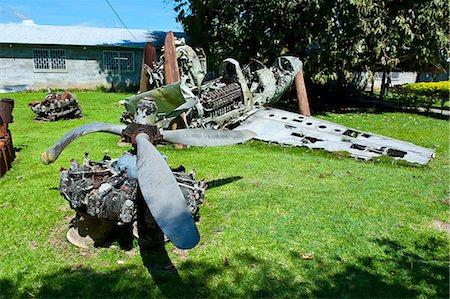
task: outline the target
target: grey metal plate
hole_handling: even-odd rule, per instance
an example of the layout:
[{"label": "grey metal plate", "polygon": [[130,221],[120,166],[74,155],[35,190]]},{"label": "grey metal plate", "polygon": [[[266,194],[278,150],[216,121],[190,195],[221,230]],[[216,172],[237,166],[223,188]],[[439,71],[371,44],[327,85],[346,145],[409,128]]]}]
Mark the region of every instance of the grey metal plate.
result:
[{"label": "grey metal plate", "polygon": [[137,145],[137,171],[140,188],[145,201],[151,213],[159,226],[172,242],[176,246],[181,249],[190,249],[197,245],[200,239],[199,234],[180,188],[172,172],[164,159],[157,149],[149,142],[146,134],[141,133],[137,135],[136,139]]},{"label": "grey metal plate", "polygon": [[254,131],[257,135],[255,138],[260,140],[282,144],[296,146],[304,146],[309,148],[322,149],[332,152],[344,151],[349,153],[352,157],[368,160],[374,157],[385,155],[397,159],[405,160],[412,163],[425,164],[435,155],[433,150],[419,146],[410,143],[379,135],[361,131],[323,120],[277,109],[271,108],[265,108],[255,111],[236,128],[240,130],[243,129]]},{"label": "grey metal plate", "polygon": [[253,132],[246,130],[227,131],[223,130],[199,129],[181,129],[179,130],[162,130],[161,133],[163,135],[163,139],[169,141],[173,143],[178,143],[187,145],[198,146],[219,146],[230,145],[244,142],[257,136]]}]

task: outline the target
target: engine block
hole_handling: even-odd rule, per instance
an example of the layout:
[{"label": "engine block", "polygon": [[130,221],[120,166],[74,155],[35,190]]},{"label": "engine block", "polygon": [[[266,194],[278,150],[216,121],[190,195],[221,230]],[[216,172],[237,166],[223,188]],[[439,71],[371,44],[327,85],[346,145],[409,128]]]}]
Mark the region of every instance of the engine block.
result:
[{"label": "engine block", "polygon": [[[127,176],[127,169],[116,169],[116,161],[110,160],[107,156],[101,161],[95,162],[86,158],[81,166],[76,160],[72,159],[70,169],[66,169],[62,168],[60,172],[60,193],[70,204],[71,208],[81,213],[94,217],[115,221],[119,224],[130,224],[136,220],[136,209],[138,196],[141,196],[137,178]],[[172,171],[184,196],[188,207],[194,219],[198,217],[198,207],[203,201],[206,188],[206,183],[202,180],[195,180],[195,174],[193,171],[189,173],[185,173],[184,166]]]},{"label": "engine block", "polygon": [[222,115],[231,111],[239,107],[243,102],[243,97],[241,88],[238,83],[232,83],[226,85],[223,87],[207,93],[200,99],[202,105],[204,110],[204,117],[214,117]]}]

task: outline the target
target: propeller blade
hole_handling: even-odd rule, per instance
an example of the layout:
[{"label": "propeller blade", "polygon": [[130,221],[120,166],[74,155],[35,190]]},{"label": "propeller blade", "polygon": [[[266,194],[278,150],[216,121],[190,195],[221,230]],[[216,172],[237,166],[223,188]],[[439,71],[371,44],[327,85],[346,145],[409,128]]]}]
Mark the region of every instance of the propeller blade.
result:
[{"label": "propeller blade", "polygon": [[163,139],[173,143],[180,144],[195,146],[219,146],[235,144],[244,142],[256,136],[254,132],[247,130],[241,130],[227,131],[223,130],[201,129],[182,129],[178,130],[174,130],[170,131],[168,130],[160,131],[163,136]]},{"label": "propeller blade", "polygon": [[95,122],[80,126],[74,129],[67,133],[58,141],[54,145],[41,155],[41,162],[44,164],[49,164],[54,162],[59,156],[66,146],[79,137],[90,133],[99,132],[105,132],[115,134],[120,136],[122,132],[127,126],[99,122]]},{"label": "propeller blade", "polygon": [[200,237],[197,229],[181,190],[177,183],[175,178],[166,162],[160,153],[150,141],[148,135],[144,133],[139,133],[136,138],[137,150],[137,166],[138,180],[142,194],[147,205],[156,222],[164,233],[172,242],[177,247],[181,249],[188,249],[192,248],[198,244]]}]

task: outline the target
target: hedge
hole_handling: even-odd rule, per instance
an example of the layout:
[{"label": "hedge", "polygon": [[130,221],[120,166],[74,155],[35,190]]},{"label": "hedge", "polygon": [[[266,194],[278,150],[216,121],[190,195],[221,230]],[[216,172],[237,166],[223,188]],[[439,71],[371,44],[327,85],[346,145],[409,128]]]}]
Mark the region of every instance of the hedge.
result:
[{"label": "hedge", "polygon": [[449,100],[450,88],[450,81],[441,81],[439,82],[429,82],[411,83],[402,85],[395,88],[394,92],[396,95],[396,99],[405,104],[415,107],[423,107],[428,108],[437,106],[443,108]]}]

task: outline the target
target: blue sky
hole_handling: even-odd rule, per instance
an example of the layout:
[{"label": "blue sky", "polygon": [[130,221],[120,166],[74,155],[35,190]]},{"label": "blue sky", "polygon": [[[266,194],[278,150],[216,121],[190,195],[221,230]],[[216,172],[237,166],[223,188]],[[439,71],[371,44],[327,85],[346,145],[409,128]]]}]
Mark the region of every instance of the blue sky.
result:
[{"label": "blue sky", "polygon": [[[82,26],[105,27],[110,27],[123,28],[123,26],[105,0],[0,0],[0,23],[21,23],[24,19],[33,20],[34,23],[41,25]],[[167,31],[182,31],[181,25],[175,21],[176,14],[173,10],[173,1],[169,0],[108,0],[129,29],[143,29]]]}]

